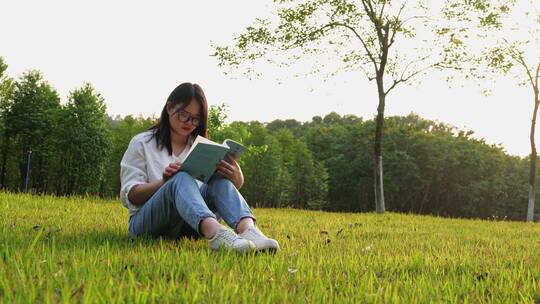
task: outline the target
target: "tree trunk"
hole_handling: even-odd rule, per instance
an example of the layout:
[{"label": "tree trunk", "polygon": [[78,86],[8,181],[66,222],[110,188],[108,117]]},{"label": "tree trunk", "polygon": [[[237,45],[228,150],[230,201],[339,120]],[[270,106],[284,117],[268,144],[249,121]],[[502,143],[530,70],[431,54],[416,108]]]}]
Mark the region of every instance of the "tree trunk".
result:
[{"label": "tree trunk", "polygon": [[527,214],[526,222],[533,222],[534,218],[535,192],[536,169],[537,153],[535,143],[535,128],[538,110],[540,103],[538,90],[535,90],[535,97],[534,104],[533,116],[531,124],[530,137],[531,153],[529,181],[529,194]]},{"label": "tree trunk", "polygon": [[0,189],[2,189],[6,187],[5,184],[6,168],[7,164],[7,158],[9,146],[9,140],[7,136],[5,136],[4,146],[2,150],[2,164],[1,171],[0,176],[1,174],[0,181]]},{"label": "tree trunk", "polygon": [[22,192],[24,191],[25,183],[26,170],[27,158],[26,160],[28,148],[27,150],[25,145],[23,145],[20,156],[19,163],[19,170],[20,174],[19,185],[19,191]]},{"label": "tree trunk", "polygon": [[384,122],[385,96],[383,85],[383,76],[381,75],[377,77],[377,83],[379,95],[379,104],[377,109],[376,126],[375,134],[374,155],[374,181],[375,201],[376,213],[384,213],[385,211],[384,191],[383,184],[383,168],[382,145],[382,141]]}]

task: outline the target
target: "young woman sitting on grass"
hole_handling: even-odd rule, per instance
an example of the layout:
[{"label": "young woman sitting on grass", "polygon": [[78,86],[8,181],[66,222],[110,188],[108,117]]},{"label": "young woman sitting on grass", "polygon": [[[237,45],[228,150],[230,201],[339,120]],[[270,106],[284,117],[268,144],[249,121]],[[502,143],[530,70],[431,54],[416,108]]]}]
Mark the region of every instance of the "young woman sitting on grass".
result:
[{"label": "young woman sitting on grass", "polygon": [[[129,233],[132,238],[143,235],[164,236],[175,238],[186,237],[198,238],[202,235],[209,240],[210,248],[214,250],[221,248],[243,252],[279,249],[278,242],[265,236],[255,225],[255,218],[250,208],[238,190],[242,187],[244,180],[240,165],[230,156],[218,164],[216,173],[206,185],[186,173],[180,171],[182,164],[196,136],[208,137],[208,105],[203,91],[198,84],[184,83],[174,89],[169,96],[161,114],[159,122],[147,131],[133,137],[121,161],[121,190],[120,195],[124,205],[129,209]],[[216,212],[234,231],[220,224]]]}]

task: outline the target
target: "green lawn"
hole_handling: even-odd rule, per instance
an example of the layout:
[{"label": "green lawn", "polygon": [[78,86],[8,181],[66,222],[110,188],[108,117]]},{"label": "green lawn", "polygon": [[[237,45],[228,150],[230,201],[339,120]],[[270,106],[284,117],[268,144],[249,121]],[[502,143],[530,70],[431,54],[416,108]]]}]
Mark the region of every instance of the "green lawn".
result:
[{"label": "green lawn", "polygon": [[540,224],[462,220],[388,213],[384,215],[366,214],[343,214],[283,209],[255,209],[259,224],[267,234],[280,242],[282,250],[275,255],[263,254],[242,256],[234,253],[209,251],[206,241],[176,241],[143,239],[132,242],[127,235],[127,212],[119,201],[106,201],[89,198],[59,198],[0,193],[0,302],[8,303],[59,302],[253,302],[274,303],[278,302],[317,303],[338,302],[413,303],[456,302],[467,303],[490,302],[511,302],[540,303]]}]

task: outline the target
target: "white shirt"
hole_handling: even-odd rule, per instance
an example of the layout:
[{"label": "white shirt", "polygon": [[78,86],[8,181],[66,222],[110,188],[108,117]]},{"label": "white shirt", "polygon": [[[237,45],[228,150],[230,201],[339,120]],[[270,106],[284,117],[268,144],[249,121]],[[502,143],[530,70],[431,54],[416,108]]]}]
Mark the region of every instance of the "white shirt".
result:
[{"label": "white shirt", "polygon": [[178,155],[170,155],[165,147],[162,150],[157,147],[156,139],[151,137],[154,131],[150,130],[136,135],[131,140],[124,154],[120,164],[120,172],[121,184],[120,197],[125,207],[129,209],[129,214],[132,215],[143,206],[138,206],[131,203],[128,198],[128,193],[135,185],[148,183],[162,179],[162,175],[165,169],[169,164],[178,161],[183,163],[189,151],[194,139],[191,135],[187,144],[183,151]]}]

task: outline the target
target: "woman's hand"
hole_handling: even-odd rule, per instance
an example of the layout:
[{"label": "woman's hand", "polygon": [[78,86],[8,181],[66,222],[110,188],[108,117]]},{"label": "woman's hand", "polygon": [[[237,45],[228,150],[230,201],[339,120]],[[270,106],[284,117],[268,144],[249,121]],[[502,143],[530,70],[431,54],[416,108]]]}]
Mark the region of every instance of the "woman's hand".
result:
[{"label": "woman's hand", "polygon": [[242,171],[239,165],[234,158],[229,155],[227,155],[225,160],[221,160],[217,167],[217,171],[222,175],[231,181],[238,190],[241,188],[244,182],[244,179]]},{"label": "woman's hand", "polygon": [[181,167],[181,163],[179,162],[174,162],[176,163],[172,163],[167,167],[166,167],[162,175],[163,181],[164,182],[165,182],[179,171]]},{"label": "woman's hand", "polygon": [[130,202],[136,205],[141,206],[162,186],[165,182],[173,176],[180,170],[181,166],[181,162],[176,162],[168,165],[165,169],[162,174],[162,180],[158,180],[148,183],[135,185],[128,194],[128,198]]}]

